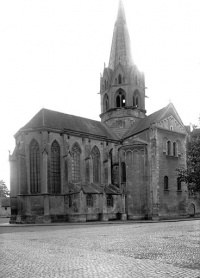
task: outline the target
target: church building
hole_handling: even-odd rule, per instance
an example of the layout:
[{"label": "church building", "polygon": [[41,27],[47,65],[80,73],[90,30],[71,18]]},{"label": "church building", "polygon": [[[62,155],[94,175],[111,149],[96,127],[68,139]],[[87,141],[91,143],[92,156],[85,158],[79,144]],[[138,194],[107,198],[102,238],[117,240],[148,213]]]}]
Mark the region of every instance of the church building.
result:
[{"label": "church building", "polygon": [[15,134],[16,146],[9,158],[11,173],[11,223],[37,223],[91,221],[99,220],[104,221],[112,220],[165,219],[187,217],[188,213],[187,205],[188,201],[187,187],[178,177],[175,169],[186,166],[186,144],[187,132],[175,108],[172,103],[150,115],[146,116],[145,101],[145,79],[144,75],[133,62],[129,36],[123,4],[120,0],[117,17],[114,28],[109,63],[104,69],[100,79],[100,98],[101,112],[99,121],[62,113],[46,109],[42,109],[24,126]]}]

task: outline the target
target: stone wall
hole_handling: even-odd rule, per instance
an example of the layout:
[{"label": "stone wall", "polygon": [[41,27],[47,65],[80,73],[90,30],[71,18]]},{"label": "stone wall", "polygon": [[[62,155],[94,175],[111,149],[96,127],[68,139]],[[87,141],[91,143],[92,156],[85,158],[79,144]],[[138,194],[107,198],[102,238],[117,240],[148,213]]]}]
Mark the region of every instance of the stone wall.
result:
[{"label": "stone wall", "polygon": [[[181,190],[177,190],[177,180],[178,176],[175,170],[181,167],[186,167],[186,150],[185,146],[186,142],[186,136],[183,134],[162,129],[157,129],[157,144],[159,172],[158,183],[158,194],[159,216],[160,218],[164,218],[187,217],[187,207],[188,197],[187,186],[183,181],[181,184]],[[168,138],[172,143],[179,141],[181,144],[181,149],[176,151],[176,156],[172,152],[169,156],[167,153],[166,146],[165,148],[166,140],[163,138]],[[164,178],[166,175],[168,178],[168,188],[166,191],[164,188]]]}]

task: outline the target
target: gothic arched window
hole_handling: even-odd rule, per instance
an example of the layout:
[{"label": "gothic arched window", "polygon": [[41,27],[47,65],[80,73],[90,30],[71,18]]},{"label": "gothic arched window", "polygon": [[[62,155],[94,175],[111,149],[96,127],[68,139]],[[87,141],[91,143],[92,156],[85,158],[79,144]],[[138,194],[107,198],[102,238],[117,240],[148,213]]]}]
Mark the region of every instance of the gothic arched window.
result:
[{"label": "gothic arched window", "polygon": [[177,149],[176,142],[174,142],[173,145],[173,156],[177,156]]},{"label": "gothic arched window", "polygon": [[181,177],[178,177],[177,180],[177,191],[181,191],[182,188],[181,183]]},{"label": "gothic arched window", "polygon": [[136,90],[133,95],[133,106],[138,107],[139,107],[140,103],[139,98],[139,94],[138,90]]},{"label": "gothic arched window", "polygon": [[126,103],[125,92],[121,89],[119,89],[116,94],[116,107],[125,107]]},{"label": "gothic arched window", "polygon": [[60,193],[61,191],[61,179],[60,162],[60,147],[57,141],[56,140],[52,142],[51,149],[51,189],[52,193]]},{"label": "gothic arched window", "polygon": [[113,207],[114,201],[113,200],[113,196],[112,195],[108,195],[107,198],[107,207]]},{"label": "gothic arched window", "polygon": [[171,142],[169,141],[167,141],[167,155],[171,155]]},{"label": "gothic arched window", "polygon": [[109,108],[109,99],[107,94],[105,94],[103,102],[104,110],[104,112],[108,110]]},{"label": "gothic arched window", "polygon": [[75,182],[80,181],[80,160],[81,150],[78,144],[76,143],[75,143],[72,149],[72,180]]},{"label": "gothic arched window", "polygon": [[100,154],[99,149],[95,146],[94,146],[91,152],[93,161],[93,182],[98,182],[99,184],[100,180]]},{"label": "gothic arched window", "polygon": [[164,190],[168,190],[169,189],[168,184],[168,176],[165,176],[164,179]]},{"label": "gothic arched window", "polygon": [[122,162],[121,165],[121,182],[126,182],[126,166],[125,162]]},{"label": "gothic arched window", "polygon": [[41,189],[40,176],[40,158],[39,145],[35,139],[33,139],[30,144],[29,146],[30,158],[30,187],[31,193],[40,193]]}]

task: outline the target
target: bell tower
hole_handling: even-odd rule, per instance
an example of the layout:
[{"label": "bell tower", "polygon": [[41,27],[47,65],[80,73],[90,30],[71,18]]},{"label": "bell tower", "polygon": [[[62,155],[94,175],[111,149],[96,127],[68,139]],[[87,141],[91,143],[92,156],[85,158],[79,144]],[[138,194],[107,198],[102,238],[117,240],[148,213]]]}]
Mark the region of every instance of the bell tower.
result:
[{"label": "bell tower", "polygon": [[132,57],[130,40],[126,22],[126,18],[122,0],[119,0],[118,12],[116,21],[114,27],[111,49],[109,63],[108,67],[105,67],[100,79],[101,112],[100,116],[101,120],[119,136],[119,138],[122,138],[125,132],[139,120],[145,117],[145,81],[144,74],[138,70],[137,66],[134,63]]}]

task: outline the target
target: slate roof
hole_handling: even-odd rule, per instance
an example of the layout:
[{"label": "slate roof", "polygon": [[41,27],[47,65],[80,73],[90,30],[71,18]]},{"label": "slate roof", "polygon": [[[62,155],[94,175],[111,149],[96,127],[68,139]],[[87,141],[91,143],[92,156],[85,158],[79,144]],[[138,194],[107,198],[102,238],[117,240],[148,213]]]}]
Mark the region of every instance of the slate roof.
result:
[{"label": "slate roof", "polygon": [[127,138],[131,136],[141,132],[149,128],[152,124],[156,123],[169,116],[172,115],[183,125],[182,121],[181,120],[172,103],[170,103],[165,107],[151,114],[143,119],[139,120],[137,124],[132,128],[125,133],[123,137],[123,139]]},{"label": "slate roof", "polygon": [[[91,183],[92,184],[81,183],[81,182],[77,184],[73,183],[70,183],[69,186],[69,195],[79,193],[81,190],[82,189],[85,194],[102,194],[104,191],[104,187],[103,185]],[[111,184],[107,186],[105,186],[105,190],[106,194],[119,195],[121,194],[119,188]]]},{"label": "slate roof", "polygon": [[96,136],[104,137],[108,139],[117,140],[116,135],[112,133],[105,124],[102,123],[102,122],[89,119],[72,115],[46,109],[41,109],[25,126],[20,129],[20,131],[25,130],[32,130],[40,128],[47,128],[62,131],[70,131],[89,134]]}]

